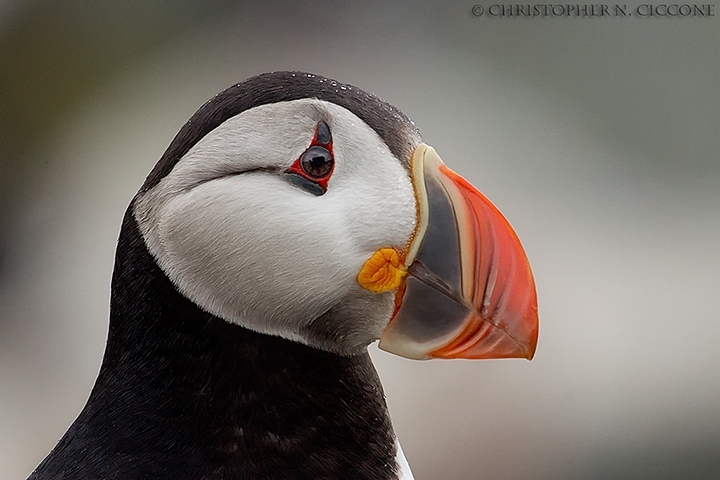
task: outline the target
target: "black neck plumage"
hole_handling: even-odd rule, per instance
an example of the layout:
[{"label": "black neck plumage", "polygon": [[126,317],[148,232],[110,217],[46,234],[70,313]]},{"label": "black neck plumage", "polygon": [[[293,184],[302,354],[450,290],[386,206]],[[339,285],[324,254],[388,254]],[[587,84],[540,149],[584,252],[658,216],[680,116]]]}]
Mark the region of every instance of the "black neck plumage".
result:
[{"label": "black neck plumage", "polygon": [[224,321],[203,311],[178,292],[148,252],[129,208],[121,229],[112,284],[110,331],[99,377],[84,410],[56,447],[30,478],[35,480],[52,478],[181,479],[386,479],[396,478],[394,437],[379,379],[368,355],[341,356],[268,335],[262,335]]}]

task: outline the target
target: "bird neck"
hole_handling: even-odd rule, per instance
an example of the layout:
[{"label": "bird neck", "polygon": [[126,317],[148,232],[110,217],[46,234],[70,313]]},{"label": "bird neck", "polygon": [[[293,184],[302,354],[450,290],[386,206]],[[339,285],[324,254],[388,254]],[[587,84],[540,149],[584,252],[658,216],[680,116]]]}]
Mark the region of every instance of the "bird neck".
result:
[{"label": "bird neck", "polygon": [[172,478],[216,478],[207,472],[222,472],[217,478],[392,478],[395,453],[394,437],[380,381],[368,355],[340,356],[277,337],[261,334],[227,322],[202,310],[180,294],[159,268],[145,246],[130,208],[121,229],[112,284],[110,329],[103,364],[87,406],[57,449],[89,448],[95,456],[124,460],[128,465],[154,467],[140,460],[154,455],[167,459],[161,472],[153,470],[135,472],[162,478],[172,469]]}]

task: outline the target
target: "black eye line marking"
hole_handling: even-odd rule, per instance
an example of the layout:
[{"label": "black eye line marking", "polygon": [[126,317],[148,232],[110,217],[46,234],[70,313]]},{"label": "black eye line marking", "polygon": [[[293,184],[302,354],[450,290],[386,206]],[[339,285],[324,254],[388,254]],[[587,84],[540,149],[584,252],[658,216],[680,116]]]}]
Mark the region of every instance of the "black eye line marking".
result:
[{"label": "black eye line marking", "polygon": [[301,188],[316,196],[321,196],[326,192],[326,188],[325,188],[320,185],[309,180],[304,177],[299,175],[292,172],[285,172],[283,175],[286,180],[292,184]]},{"label": "black eye line marking", "polygon": [[189,186],[182,189],[181,192],[186,192],[206,183],[224,178],[237,176],[240,175],[252,173],[258,173],[262,172],[267,173],[271,173],[275,174],[279,172],[280,168],[269,166],[265,166],[263,167],[258,167],[252,168],[245,170],[241,170],[224,173],[218,175],[201,180]]},{"label": "black eye line marking", "polygon": [[325,121],[322,121],[318,124],[315,136],[315,143],[319,145],[326,146],[330,145],[332,141],[331,133],[329,127]]}]

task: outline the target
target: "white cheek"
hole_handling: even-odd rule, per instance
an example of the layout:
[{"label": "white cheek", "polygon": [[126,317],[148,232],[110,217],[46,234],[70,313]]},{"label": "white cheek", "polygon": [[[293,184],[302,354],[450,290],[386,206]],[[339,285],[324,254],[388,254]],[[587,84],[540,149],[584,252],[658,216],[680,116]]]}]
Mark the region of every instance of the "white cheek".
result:
[{"label": "white cheek", "polygon": [[158,235],[164,251],[164,269],[181,291],[205,309],[228,320],[262,331],[297,330],[326,311],[352,288],[358,270],[364,260],[359,254],[353,255],[353,240],[342,218],[342,208],[330,208],[326,198],[310,195],[287,184],[274,174],[262,173],[248,173],[207,182],[171,199],[162,210],[158,227]]},{"label": "white cheek", "polygon": [[[341,350],[374,340],[385,326],[393,310],[392,296],[372,294],[358,285],[356,277],[364,262],[380,247],[405,248],[415,227],[415,199],[409,175],[375,131],[343,107],[313,99],[307,99],[257,107],[228,120],[197,143],[158,185],[136,198],[135,215],[150,252],[179,291],[203,309],[226,320],[258,331],[308,343],[324,341],[303,337],[305,328],[331,309],[342,311],[346,331],[360,332],[352,345],[330,345]],[[319,119],[327,119],[332,131],[336,165],[325,194],[317,197],[283,180],[282,173],[307,147]],[[325,340],[332,342],[351,340],[333,337]]]},{"label": "white cheek", "polygon": [[393,247],[403,249],[414,229],[415,221],[415,212],[414,195],[410,181],[404,172],[383,172],[384,178],[375,178],[376,170],[370,169],[365,182],[354,182],[344,191],[340,192],[347,205],[347,213],[352,219],[347,226],[354,243],[368,255],[383,247]]}]

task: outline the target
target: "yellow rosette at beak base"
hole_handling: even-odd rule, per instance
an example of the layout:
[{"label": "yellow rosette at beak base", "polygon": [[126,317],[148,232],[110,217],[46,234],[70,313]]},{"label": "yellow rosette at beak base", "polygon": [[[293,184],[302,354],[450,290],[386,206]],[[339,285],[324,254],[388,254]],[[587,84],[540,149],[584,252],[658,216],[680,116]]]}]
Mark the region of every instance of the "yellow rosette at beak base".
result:
[{"label": "yellow rosette at beak base", "polygon": [[404,278],[408,274],[406,268],[401,260],[397,251],[393,248],[381,248],[374,253],[364,264],[357,276],[358,283],[364,288],[375,293],[380,293],[396,289],[400,286]]}]

